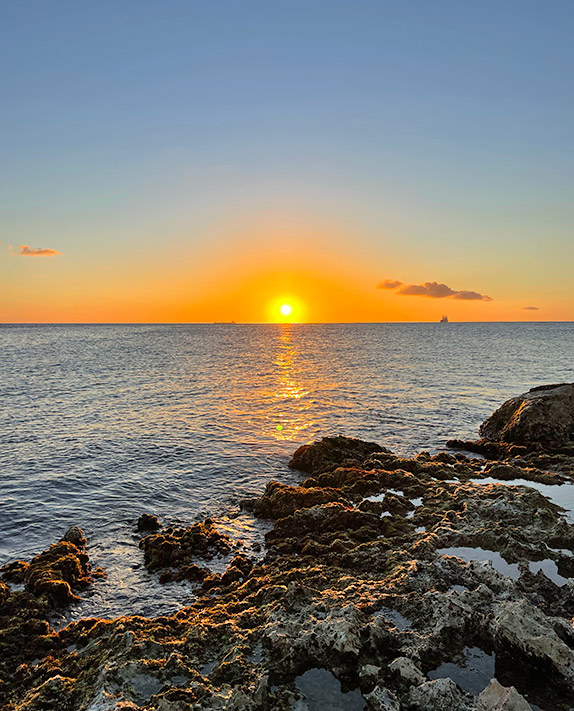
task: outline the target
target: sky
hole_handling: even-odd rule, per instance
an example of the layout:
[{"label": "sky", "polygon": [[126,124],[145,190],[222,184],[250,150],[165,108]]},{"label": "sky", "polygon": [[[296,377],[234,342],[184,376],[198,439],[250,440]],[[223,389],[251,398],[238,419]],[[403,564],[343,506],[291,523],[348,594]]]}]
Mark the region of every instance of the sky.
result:
[{"label": "sky", "polygon": [[[574,320],[574,88],[574,4],[569,0],[432,0],[296,0],[284,1],[102,0],[98,2],[23,0],[3,3],[0,30],[0,322],[260,322],[289,320],[309,322],[436,321],[444,314],[456,321]],[[293,307],[288,317],[280,314],[283,303]]]}]

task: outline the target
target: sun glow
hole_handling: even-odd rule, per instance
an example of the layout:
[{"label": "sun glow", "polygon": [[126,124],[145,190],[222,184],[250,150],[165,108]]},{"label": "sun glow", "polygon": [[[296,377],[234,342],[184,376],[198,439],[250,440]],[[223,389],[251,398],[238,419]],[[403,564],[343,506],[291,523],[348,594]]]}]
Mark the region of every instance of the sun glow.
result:
[{"label": "sun glow", "polygon": [[283,293],[283,294],[269,301],[267,305],[268,321],[271,323],[280,323],[285,324],[306,322],[306,305],[299,297],[289,293]]}]

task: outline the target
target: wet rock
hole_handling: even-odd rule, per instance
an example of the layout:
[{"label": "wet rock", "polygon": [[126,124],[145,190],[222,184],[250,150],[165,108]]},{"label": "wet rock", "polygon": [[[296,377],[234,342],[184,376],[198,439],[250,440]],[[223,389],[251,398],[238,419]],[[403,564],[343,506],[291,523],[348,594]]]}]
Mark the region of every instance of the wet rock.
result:
[{"label": "wet rock", "polygon": [[472,709],[472,697],[461,690],[451,678],[442,678],[433,681],[429,681],[411,689],[408,698],[409,708],[413,711],[464,711]]},{"label": "wet rock", "polygon": [[147,536],[140,541],[139,545],[144,551],[144,559],[146,567],[150,572],[169,567],[180,569],[194,564],[194,558],[210,559],[217,555],[229,552],[231,548],[229,536],[219,532],[211,519],[207,519],[203,522],[195,524],[188,528],[168,528],[163,533]]},{"label": "wet rock", "polygon": [[26,572],[30,564],[22,560],[18,560],[4,565],[0,569],[0,573],[3,580],[14,583],[20,584],[24,583]]},{"label": "wet rock", "polygon": [[297,449],[289,463],[289,467],[309,473],[316,474],[341,466],[352,466],[357,463],[361,464],[371,454],[376,452],[391,453],[386,449],[375,443],[365,442],[361,440],[340,436],[335,437],[326,437],[321,440],[310,445],[304,445]]},{"label": "wet rock", "polygon": [[188,565],[182,565],[175,570],[171,569],[163,570],[159,577],[159,583],[179,582],[186,580],[195,583],[202,583],[210,574],[209,569],[193,564]]},{"label": "wet rock", "polygon": [[237,554],[230,562],[230,567],[235,567],[241,571],[242,575],[246,576],[250,573],[253,568],[253,561],[246,556],[241,554]]},{"label": "wet rock", "polygon": [[534,388],[526,393],[508,400],[480,426],[480,436],[487,440],[514,443],[530,447],[538,443],[551,449],[570,444],[574,441],[574,384],[547,385]]},{"label": "wet rock", "polygon": [[532,711],[530,704],[517,691],[513,686],[509,687],[502,686],[496,679],[492,679],[489,685],[482,691],[477,700],[477,711]]},{"label": "wet rock", "polygon": [[83,550],[87,542],[82,529],[77,526],[73,525],[68,529],[64,535],[61,540],[64,541],[69,542],[73,544],[80,549]]},{"label": "wet rock", "polygon": [[[105,574],[100,569],[92,570],[84,547],[86,540],[80,528],[74,526],[68,530],[63,538],[28,563],[20,561],[5,567],[9,577],[25,584],[25,590],[13,592],[8,585],[0,582],[0,708],[13,709],[9,699],[16,689],[22,705],[17,707],[38,711],[46,709],[60,709],[64,711],[74,711],[78,706],[74,693],[75,680],[74,673],[62,674],[58,658],[63,652],[63,645],[57,634],[52,630],[48,621],[55,607],[61,607],[78,599],[73,591],[83,589],[95,578]],[[45,665],[34,672],[36,661],[46,659]]]},{"label": "wet rock", "polygon": [[[223,574],[210,573],[200,560],[233,551],[233,543],[208,519],[189,528],[168,528],[141,539],[148,569],[162,570],[160,580],[192,580],[199,584],[187,607],[170,616],[151,619],[135,616],[74,622],[55,634],[45,620],[50,609],[46,597],[14,592],[0,582],[0,632],[5,611],[20,610],[17,635],[10,633],[11,647],[3,647],[0,633],[0,708],[15,711],[50,679],[64,677],[62,699],[74,698],[75,708],[127,709],[288,711],[308,705],[296,681],[315,668],[333,676],[339,693],[351,692],[372,711],[478,711],[478,698],[488,711],[509,711],[521,702],[533,674],[538,699],[549,698],[549,708],[565,707],[574,694],[574,578],[559,586],[531,565],[536,561],[553,560],[565,577],[573,570],[568,552],[574,550],[574,528],[563,516],[560,509],[531,487],[513,485],[512,479],[534,479],[548,484],[558,479],[546,467],[560,466],[565,479],[570,465],[567,456],[537,452],[487,464],[458,455],[398,457],[382,450],[355,458],[341,455],[336,465],[322,471],[334,448],[328,447],[329,454],[318,458],[317,468],[296,488],[274,483],[253,505],[258,515],[271,518],[265,557],[255,562],[243,554],[234,555]],[[488,658],[487,681],[507,658],[512,660],[501,679],[518,690],[500,690],[493,681],[479,698],[463,692],[451,678],[427,680],[440,665],[443,674],[467,660],[469,648],[479,648]],[[498,473],[508,483],[486,484],[470,480]],[[3,667],[14,654],[21,654],[11,667]],[[2,697],[2,679],[11,679]],[[488,560],[471,559],[477,551]],[[16,565],[14,576],[24,574]]]},{"label": "wet rock", "polygon": [[25,698],[23,704],[23,708],[32,711],[75,711],[77,708],[74,697],[74,679],[56,674],[32,690]]},{"label": "wet rock", "polygon": [[484,474],[490,477],[506,481],[510,481],[514,479],[525,479],[532,481],[553,485],[558,485],[563,483],[567,480],[559,474],[542,470],[532,467],[515,465],[497,462],[489,462],[485,467]]},{"label": "wet rock", "polygon": [[264,494],[253,502],[250,508],[257,516],[264,518],[277,519],[293,514],[296,510],[334,501],[349,502],[339,489],[318,487],[309,488],[286,486],[272,480],[266,487]]},{"label": "wet rock", "polygon": [[137,524],[137,531],[143,532],[144,531],[156,531],[163,526],[159,521],[157,516],[146,513],[143,513],[139,518]]},{"label": "wet rock", "polygon": [[84,548],[86,540],[80,527],[72,526],[61,540],[33,559],[27,567],[23,577],[27,590],[38,596],[44,594],[52,607],[61,607],[80,599],[73,591],[83,589],[91,583],[94,577],[100,577],[106,574],[100,569],[92,570]]}]

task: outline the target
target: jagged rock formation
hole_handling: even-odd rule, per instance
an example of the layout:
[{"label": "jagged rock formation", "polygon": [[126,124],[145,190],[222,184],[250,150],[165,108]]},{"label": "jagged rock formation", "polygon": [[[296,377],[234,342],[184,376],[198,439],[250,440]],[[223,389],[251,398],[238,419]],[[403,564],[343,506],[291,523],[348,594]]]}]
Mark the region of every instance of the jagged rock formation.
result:
[{"label": "jagged rock formation", "polygon": [[[8,638],[12,647],[0,647],[4,655],[20,650],[11,667],[0,667],[0,706],[7,711],[105,711],[135,709],[170,711],[317,711],[302,679],[317,669],[323,684],[332,680],[341,702],[375,711],[526,711],[533,702],[546,711],[568,711],[574,690],[574,527],[559,508],[533,487],[512,484],[516,478],[558,487],[574,485],[566,457],[530,460],[527,454],[495,462],[446,453],[401,458],[378,446],[338,437],[311,444],[293,458],[308,474],[297,487],[271,482],[262,495],[244,505],[272,522],[263,559],[236,552],[233,541],[210,519],[187,528],[167,528],[141,539],[146,564],[164,580],[192,580],[196,589],[188,607],[167,618],[122,617],[115,620],[81,619],[56,632],[49,625],[50,599],[45,590],[16,592],[1,584],[0,644]],[[216,555],[228,555],[228,568],[217,575],[204,566]],[[13,579],[26,580],[29,564],[15,564],[4,572]],[[473,655],[485,659],[485,672],[472,672],[467,662]],[[55,546],[76,546],[82,539],[75,533]],[[55,571],[52,556],[37,557]],[[475,558],[485,551],[494,564]]]}]

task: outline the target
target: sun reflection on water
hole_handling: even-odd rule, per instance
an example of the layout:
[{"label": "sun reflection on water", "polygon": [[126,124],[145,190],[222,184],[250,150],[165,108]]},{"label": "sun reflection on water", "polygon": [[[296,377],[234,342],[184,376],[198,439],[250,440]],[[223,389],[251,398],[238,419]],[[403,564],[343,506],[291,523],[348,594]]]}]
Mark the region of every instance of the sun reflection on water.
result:
[{"label": "sun reflection on water", "polygon": [[293,326],[289,324],[280,325],[276,355],[273,364],[274,368],[275,388],[272,395],[276,403],[273,426],[271,430],[272,436],[278,440],[288,440],[299,439],[297,435],[307,429],[312,424],[307,414],[308,404],[304,401],[310,390],[302,384],[302,371],[298,364],[299,350],[293,337]]}]

